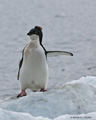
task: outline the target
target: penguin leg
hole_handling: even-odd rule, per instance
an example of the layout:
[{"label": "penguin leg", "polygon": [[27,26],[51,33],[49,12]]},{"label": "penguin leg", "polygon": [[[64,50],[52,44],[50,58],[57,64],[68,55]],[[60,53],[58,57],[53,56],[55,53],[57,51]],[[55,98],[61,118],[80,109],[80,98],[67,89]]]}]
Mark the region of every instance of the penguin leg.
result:
[{"label": "penguin leg", "polygon": [[22,90],[20,94],[17,95],[17,98],[20,97],[26,96],[28,94],[24,91],[26,90]]},{"label": "penguin leg", "polygon": [[43,92],[48,91],[43,88],[41,88],[40,92]]}]

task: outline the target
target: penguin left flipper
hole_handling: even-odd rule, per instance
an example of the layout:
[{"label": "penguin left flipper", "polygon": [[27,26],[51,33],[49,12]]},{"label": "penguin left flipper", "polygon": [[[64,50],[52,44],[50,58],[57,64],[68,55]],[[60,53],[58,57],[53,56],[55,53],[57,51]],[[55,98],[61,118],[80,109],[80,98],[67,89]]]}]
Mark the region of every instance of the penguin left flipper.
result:
[{"label": "penguin left flipper", "polygon": [[73,56],[73,53],[65,51],[46,51],[48,57],[59,56],[60,55],[64,55]]},{"label": "penguin left flipper", "polygon": [[42,48],[44,49],[46,58],[48,57],[52,57],[56,56],[63,55],[73,56],[73,53],[65,51],[47,51],[43,45],[41,43]]}]

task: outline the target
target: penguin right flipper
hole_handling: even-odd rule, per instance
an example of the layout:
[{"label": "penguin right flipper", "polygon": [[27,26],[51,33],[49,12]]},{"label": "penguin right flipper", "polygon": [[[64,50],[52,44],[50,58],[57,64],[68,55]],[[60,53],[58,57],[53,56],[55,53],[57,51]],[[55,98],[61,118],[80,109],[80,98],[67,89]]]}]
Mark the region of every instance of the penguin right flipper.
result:
[{"label": "penguin right flipper", "polygon": [[23,50],[22,53],[22,57],[19,63],[19,68],[17,78],[17,80],[19,80],[20,70],[22,66],[23,62],[24,51],[27,45],[26,45]]},{"label": "penguin right flipper", "polygon": [[19,63],[19,68],[17,78],[18,81],[19,79],[20,71],[23,61],[23,57],[22,57]]}]

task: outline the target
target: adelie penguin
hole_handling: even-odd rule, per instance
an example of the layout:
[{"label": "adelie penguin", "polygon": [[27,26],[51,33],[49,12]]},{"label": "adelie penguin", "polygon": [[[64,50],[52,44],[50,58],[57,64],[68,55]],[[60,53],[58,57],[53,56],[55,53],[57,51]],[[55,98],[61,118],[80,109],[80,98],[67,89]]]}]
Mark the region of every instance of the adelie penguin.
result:
[{"label": "adelie penguin", "polygon": [[66,55],[73,56],[73,54],[69,52],[63,51],[46,51],[45,47],[42,44],[43,33],[42,32],[42,28],[38,26],[35,26],[34,28],[30,30],[27,34],[30,38],[30,42],[27,44],[23,50],[22,55],[22,57],[19,64],[18,77],[19,82],[20,80],[21,92],[17,97],[20,97],[28,95],[26,93],[26,89],[32,89],[30,90],[35,91],[39,90],[43,92],[46,91],[46,87],[48,82],[48,69],[47,60],[47,56],[51,56]]}]

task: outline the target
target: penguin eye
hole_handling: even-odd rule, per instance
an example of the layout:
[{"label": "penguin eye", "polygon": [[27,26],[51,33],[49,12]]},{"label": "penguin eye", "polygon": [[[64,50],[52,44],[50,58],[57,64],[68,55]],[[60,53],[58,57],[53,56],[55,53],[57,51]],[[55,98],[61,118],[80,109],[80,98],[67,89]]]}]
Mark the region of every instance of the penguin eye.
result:
[{"label": "penguin eye", "polygon": [[35,34],[37,34],[37,31],[35,31]]}]

